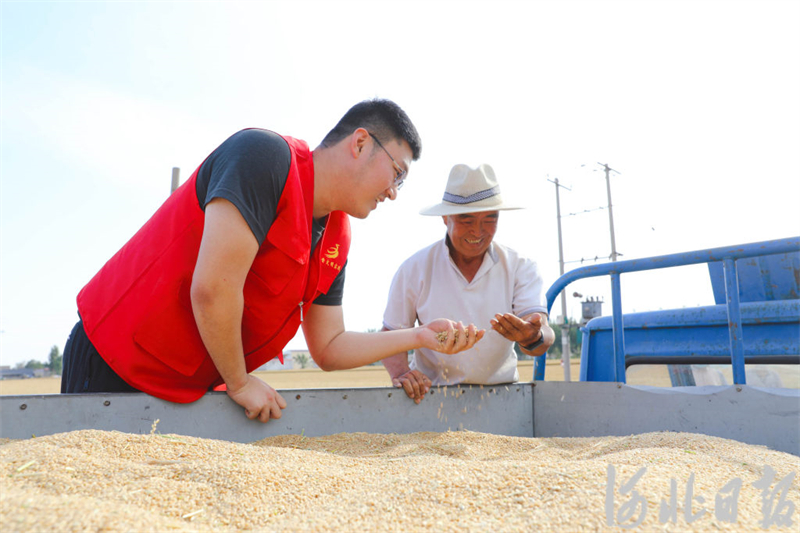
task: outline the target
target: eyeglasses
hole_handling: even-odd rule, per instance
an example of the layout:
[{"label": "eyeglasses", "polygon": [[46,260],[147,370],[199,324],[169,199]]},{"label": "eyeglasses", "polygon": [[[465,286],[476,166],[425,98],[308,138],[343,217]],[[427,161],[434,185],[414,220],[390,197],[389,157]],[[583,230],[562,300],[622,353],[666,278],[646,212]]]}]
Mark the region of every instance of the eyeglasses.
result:
[{"label": "eyeglasses", "polygon": [[367,133],[372,137],[379,147],[383,149],[383,150],[391,160],[395,168],[396,175],[393,182],[397,189],[402,188],[407,173],[396,161],[375,135],[370,132]]}]

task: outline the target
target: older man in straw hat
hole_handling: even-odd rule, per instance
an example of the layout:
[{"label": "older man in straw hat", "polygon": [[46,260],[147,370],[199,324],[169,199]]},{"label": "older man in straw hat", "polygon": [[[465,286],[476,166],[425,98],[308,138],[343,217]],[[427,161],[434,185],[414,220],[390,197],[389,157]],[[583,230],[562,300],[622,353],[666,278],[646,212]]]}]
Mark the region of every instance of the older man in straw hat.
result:
[{"label": "older man in straw hat", "polygon": [[422,325],[440,316],[447,316],[464,323],[491,326],[482,340],[466,351],[456,354],[447,354],[426,348],[416,348],[410,362],[406,351],[382,360],[396,387],[403,387],[409,397],[419,403],[432,385],[452,385],[461,383],[492,384],[513,382],[519,379],[514,343],[518,343],[524,353],[534,356],[543,354],[554,342],[555,334],[548,324],[543,282],[536,264],[507,247],[493,242],[501,210],[521,209],[503,201],[493,169],[485,164],[474,169],[460,163],[452,168],[441,203],[422,210],[421,215],[442,216],[447,229],[445,238],[415,253],[400,266],[393,280],[384,317],[384,330],[394,330],[413,327],[417,321]]}]

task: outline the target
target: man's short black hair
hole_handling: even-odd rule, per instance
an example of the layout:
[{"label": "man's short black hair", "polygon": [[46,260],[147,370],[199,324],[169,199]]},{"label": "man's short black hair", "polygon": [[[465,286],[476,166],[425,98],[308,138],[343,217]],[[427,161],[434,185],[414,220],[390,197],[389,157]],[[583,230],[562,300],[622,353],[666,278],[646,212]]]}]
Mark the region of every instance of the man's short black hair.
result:
[{"label": "man's short black hair", "polygon": [[393,140],[403,140],[407,142],[412,152],[412,160],[416,161],[420,157],[421,149],[421,140],[415,127],[405,112],[395,103],[386,99],[374,99],[360,102],[348,110],[338,123],[325,137],[320,144],[324,147],[332,147],[359,128],[363,128],[379,138],[383,142],[389,142]]}]

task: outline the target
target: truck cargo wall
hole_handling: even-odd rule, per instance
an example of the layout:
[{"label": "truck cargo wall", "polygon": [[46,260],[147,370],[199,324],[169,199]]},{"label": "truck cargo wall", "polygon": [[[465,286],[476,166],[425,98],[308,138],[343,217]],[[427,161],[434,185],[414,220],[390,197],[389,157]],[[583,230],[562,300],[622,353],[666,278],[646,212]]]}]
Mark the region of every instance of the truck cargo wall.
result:
[{"label": "truck cargo wall", "polygon": [[588,437],[617,436],[659,431],[700,433],[768,447],[800,456],[800,391],[789,389],[761,389],[747,386],[663,388],[630,386],[604,382],[538,382],[492,386],[435,387],[420,405],[413,404],[402,391],[390,388],[333,389],[286,389],[279,391],[288,403],[282,418],[263,424],[246,419],[241,408],[223,393],[210,393],[192,404],[174,404],[143,394],[30,395],[0,397],[0,438],[21,439],[82,429],[114,430],[137,434],[150,433],[158,419],[155,431],[246,443],[281,434],[301,434],[311,437],[347,432],[392,433],[463,430],[522,437]]}]

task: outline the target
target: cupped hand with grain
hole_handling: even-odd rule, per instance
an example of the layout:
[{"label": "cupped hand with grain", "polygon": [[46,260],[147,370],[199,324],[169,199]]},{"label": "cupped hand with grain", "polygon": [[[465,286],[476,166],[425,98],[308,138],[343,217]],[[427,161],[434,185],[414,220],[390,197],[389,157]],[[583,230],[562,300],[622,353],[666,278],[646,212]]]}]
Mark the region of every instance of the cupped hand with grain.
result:
[{"label": "cupped hand with grain", "polygon": [[421,328],[421,335],[422,347],[434,350],[446,354],[454,354],[471,348],[484,337],[485,329],[478,330],[474,324],[470,324],[466,326],[460,321],[456,322],[446,319],[438,319],[427,324]]},{"label": "cupped hand with grain", "polygon": [[508,340],[518,343],[523,350],[530,355],[541,355],[552,345],[555,339],[555,333],[546,321],[546,315],[537,312],[520,317],[511,313],[497,314],[490,322],[492,329]]},{"label": "cupped hand with grain", "polygon": [[[485,330],[479,330],[473,323],[466,326],[461,322],[456,322],[446,319],[438,319],[417,328],[418,336],[418,343],[422,347],[434,350],[441,353],[454,354],[471,348],[484,337]],[[430,389],[432,385],[431,379],[422,372],[416,369],[410,369],[408,362],[407,352],[403,352],[395,356],[384,359],[383,363],[391,377],[393,386],[397,388],[402,388],[410,399],[419,404]]]}]

